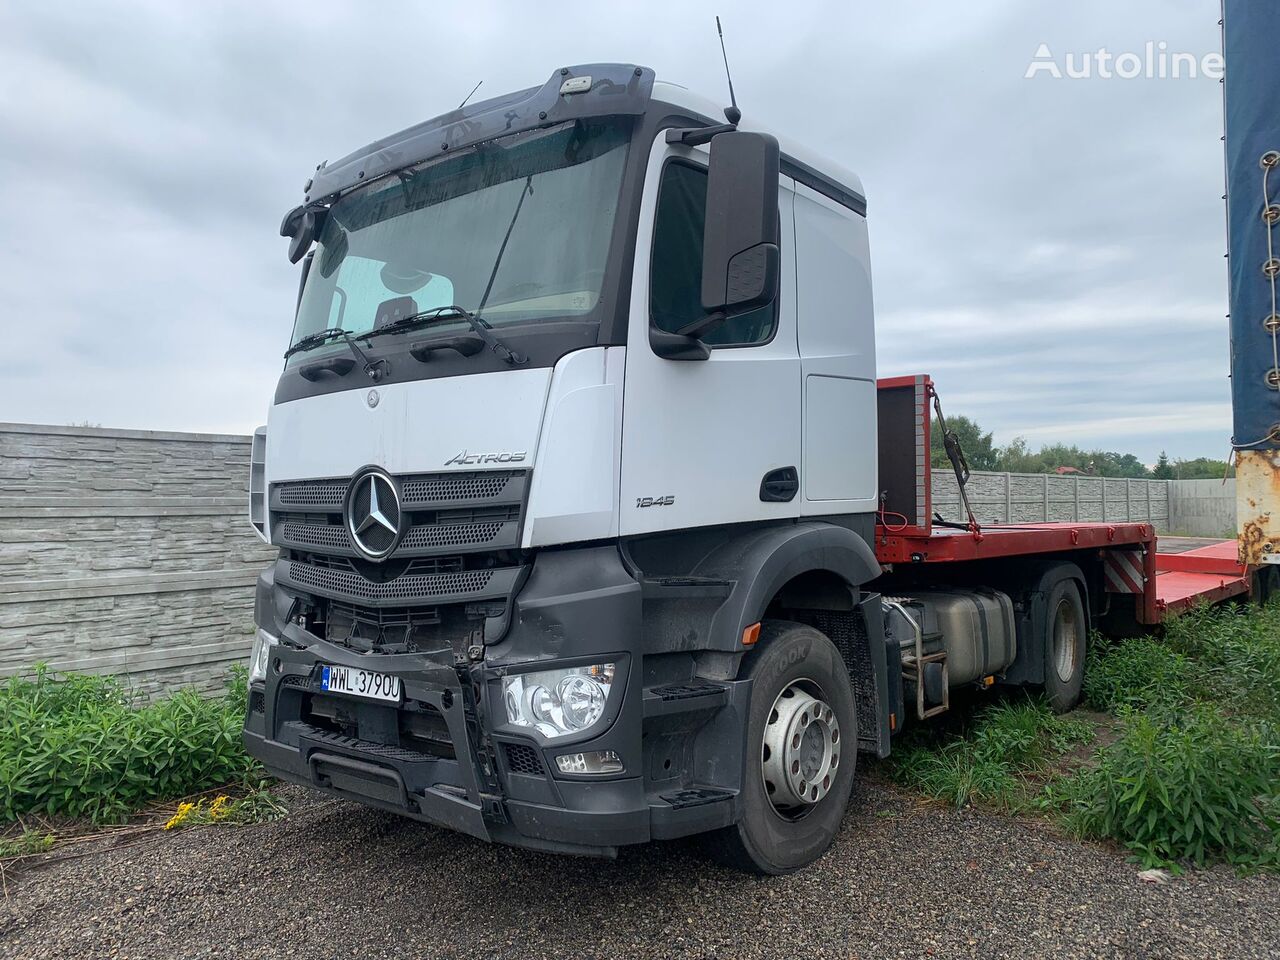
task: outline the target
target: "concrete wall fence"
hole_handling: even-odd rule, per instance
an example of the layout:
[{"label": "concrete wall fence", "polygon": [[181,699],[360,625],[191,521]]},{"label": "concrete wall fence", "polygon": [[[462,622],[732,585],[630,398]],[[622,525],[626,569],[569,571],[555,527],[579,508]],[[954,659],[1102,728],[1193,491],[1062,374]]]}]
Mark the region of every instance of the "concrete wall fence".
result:
[{"label": "concrete wall fence", "polygon": [[1170,514],[1168,528],[1171,532],[1193,536],[1234,538],[1237,530],[1236,495],[1236,479],[1230,477],[1226,480],[1170,480]]},{"label": "concrete wall fence", "polygon": [[[1150,521],[1159,532],[1169,530],[1170,502],[1169,481],[1158,480],[1105,478],[1079,475],[1023,474],[974,472],[965,486],[969,502],[979,523],[1077,522],[1094,521]],[[953,471],[938,468],[932,472],[933,510],[952,522],[965,520]]]},{"label": "concrete wall fence", "polygon": [[149,695],[163,688],[187,683],[211,691],[222,687],[230,664],[246,660],[252,637],[253,583],[274,552],[255,537],[246,519],[250,445],[249,437],[0,423],[0,675],[24,672],[40,660],[59,670],[122,674],[132,688]]},{"label": "concrete wall fence", "polygon": [[[143,694],[186,683],[211,691],[221,688],[230,664],[246,660],[252,638],[253,582],[275,554],[252,533],[246,514],[250,437],[0,423],[0,676],[25,672],[42,660],[58,670],[114,673]],[[1154,481],[977,472],[967,488],[979,522],[1150,521],[1159,531],[1229,537],[1234,529],[1234,481]],[[948,519],[962,519],[954,475],[939,469],[933,476],[934,509]]]}]

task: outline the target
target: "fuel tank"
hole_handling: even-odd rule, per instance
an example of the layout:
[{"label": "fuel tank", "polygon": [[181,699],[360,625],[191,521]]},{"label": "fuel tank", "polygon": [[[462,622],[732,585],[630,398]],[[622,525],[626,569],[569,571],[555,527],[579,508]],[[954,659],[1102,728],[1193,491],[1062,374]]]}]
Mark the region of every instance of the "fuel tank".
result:
[{"label": "fuel tank", "polygon": [[[904,659],[915,656],[916,629],[920,629],[923,651],[927,654],[945,651],[948,685],[955,687],[1001,671],[1012,663],[1016,655],[1016,629],[1012,599],[1007,594],[992,590],[931,590],[914,591],[910,596],[893,598],[901,612],[890,607],[890,627],[900,645]],[[901,623],[903,612],[912,622]]]}]

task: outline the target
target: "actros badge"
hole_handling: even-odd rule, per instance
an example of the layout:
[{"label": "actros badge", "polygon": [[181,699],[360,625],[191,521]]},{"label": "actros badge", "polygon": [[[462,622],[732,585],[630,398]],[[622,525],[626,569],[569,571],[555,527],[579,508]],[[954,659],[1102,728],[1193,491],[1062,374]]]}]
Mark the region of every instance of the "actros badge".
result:
[{"label": "actros badge", "polygon": [[526,457],[526,451],[509,452],[477,453],[473,454],[464,449],[453,457],[445,461],[445,465],[470,465],[486,463],[516,463],[523,462]]}]

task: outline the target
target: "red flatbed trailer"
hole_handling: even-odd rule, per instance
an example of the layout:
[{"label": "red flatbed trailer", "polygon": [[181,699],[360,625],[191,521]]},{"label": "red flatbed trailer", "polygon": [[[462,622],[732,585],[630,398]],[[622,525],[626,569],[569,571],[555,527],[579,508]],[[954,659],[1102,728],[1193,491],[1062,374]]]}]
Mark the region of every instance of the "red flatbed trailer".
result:
[{"label": "red flatbed trailer", "polygon": [[[932,469],[930,459],[931,404],[937,394],[928,375],[882,378],[877,382],[881,407],[880,442],[882,474],[886,482],[885,508],[880,511],[876,528],[876,556],[887,569],[899,565],[955,563],[1095,551],[1104,562],[1105,592],[1135,597],[1135,618],[1139,624],[1155,625],[1168,616],[1202,601],[1213,603],[1251,592],[1252,570],[1240,562],[1236,540],[1222,541],[1182,552],[1160,553],[1154,527],[1148,522],[1066,522],[981,524],[964,528],[936,525],[932,505]],[[908,432],[914,432],[914,444],[894,443]]]}]

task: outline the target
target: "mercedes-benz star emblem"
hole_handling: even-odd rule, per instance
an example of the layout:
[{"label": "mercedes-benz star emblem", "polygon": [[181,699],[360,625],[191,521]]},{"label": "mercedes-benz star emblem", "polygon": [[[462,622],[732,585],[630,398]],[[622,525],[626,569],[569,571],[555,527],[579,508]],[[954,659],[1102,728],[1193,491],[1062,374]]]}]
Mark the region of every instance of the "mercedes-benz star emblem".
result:
[{"label": "mercedes-benz star emblem", "polygon": [[401,513],[398,493],[395,484],[388,475],[378,469],[370,469],[357,475],[349,488],[345,510],[347,528],[354,544],[361,553],[373,560],[384,560],[394,549],[400,537]]},{"label": "mercedes-benz star emblem", "polygon": [[367,404],[370,408],[374,408],[379,404],[380,396],[376,389],[370,389],[367,394]]}]

